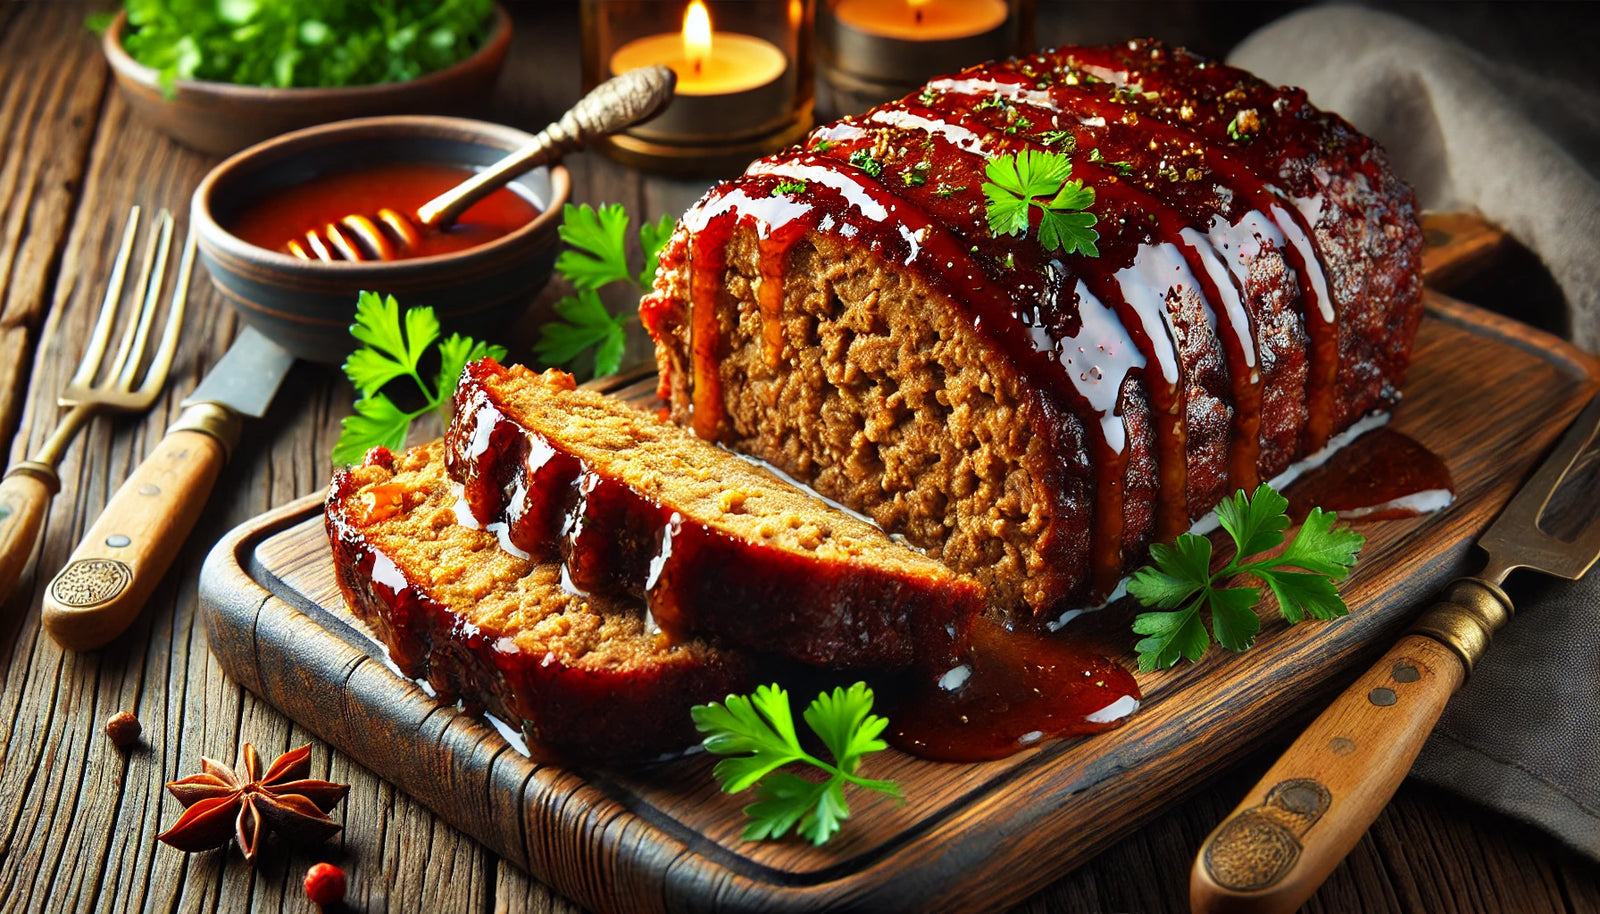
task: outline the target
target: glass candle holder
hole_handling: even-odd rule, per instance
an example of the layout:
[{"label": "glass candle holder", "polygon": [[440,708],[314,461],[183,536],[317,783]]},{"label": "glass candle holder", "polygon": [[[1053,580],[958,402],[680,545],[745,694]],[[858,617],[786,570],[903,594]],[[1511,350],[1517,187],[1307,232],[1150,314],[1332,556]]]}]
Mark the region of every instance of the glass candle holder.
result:
[{"label": "glass candle holder", "polygon": [[1013,55],[1031,43],[1034,0],[821,0],[817,12],[818,55],[829,115],[851,114],[910,93],[931,78],[992,59]]},{"label": "glass candle holder", "polygon": [[678,76],[675,98],[659,117],[603,140],[601,148],[627,165],[676,174],[718,174],[740,169],[752,159],[795,143],[811,128],[813,115],[812,0],[584,0],[582,7],[584,90],[628,69],[655,64],[669,65]]}]

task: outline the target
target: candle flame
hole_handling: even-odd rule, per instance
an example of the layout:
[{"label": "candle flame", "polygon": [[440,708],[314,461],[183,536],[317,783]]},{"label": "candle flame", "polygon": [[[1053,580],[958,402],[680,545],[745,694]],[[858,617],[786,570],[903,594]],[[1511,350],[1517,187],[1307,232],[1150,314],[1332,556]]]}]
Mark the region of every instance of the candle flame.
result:
[{"label": "candle flame", "polygon": [[930,0],[906,0],[907,4],[911,9],[913,13],[913,18],[916,23],[921,24],[924,17],[923,8]]},{"label": "candle flame", "polygon": [[702,71],[705,61],[711,57],[713,32],[709,12],[703,0],[692,0],[685,13],[682,33],[685,57],[691,64],[696,74]]}]

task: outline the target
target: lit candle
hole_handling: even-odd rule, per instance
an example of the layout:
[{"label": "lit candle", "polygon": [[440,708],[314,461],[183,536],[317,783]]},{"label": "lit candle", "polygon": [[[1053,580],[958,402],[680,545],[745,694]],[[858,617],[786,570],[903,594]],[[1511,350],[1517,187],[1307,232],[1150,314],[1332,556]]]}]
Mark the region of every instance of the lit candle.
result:
[{"label": "lit candle", "polygon": [[678,74],[675,99],[660,116],[628,131],[634,135],[655,139],[681,139],[742,136],[769,129],[772,121],[787,116],[785,108],[793,79],[787,57],[777,46],[759,37],[731,32],[715,32],[704,0],[693,0],[686,9],[681,32],[646,36],[623,45],[609,59],[612,75],[643,66],[664,64]]},{"label": "lit candle", "polygon": [[932,76],[948,73],[1010,53],[1016,40],[1014,18],[1006,0],[834,0],[819,5],[818,23],[825,77],[834,88],[870,104],[905,93]]},{"label": "lit candle", "polygon": [[993,31],[1004,24],[1009,12],[1004,0],[839,0],[832,13],[838,22],[876,35],[908,41],[938,41],[975,36]]}]

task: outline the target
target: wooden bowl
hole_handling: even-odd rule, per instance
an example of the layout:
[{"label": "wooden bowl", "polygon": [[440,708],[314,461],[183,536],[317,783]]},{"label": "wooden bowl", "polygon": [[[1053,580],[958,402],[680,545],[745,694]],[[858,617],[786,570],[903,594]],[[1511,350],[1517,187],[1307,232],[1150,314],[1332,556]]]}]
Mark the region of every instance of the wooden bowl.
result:
[{"label": "wooden bowl", "polygon": [[353,120],[304,129],[257,145],[223,161],[204,178],[192,197],[190,227],[197,237],[199,254],[216,288],[244,319],[301,358],[339,363],[356,345],[348,333],[360,290],[394,294],[402,307],[432,306],[445,328],[497,340],[549,281],[559,244],[557,227],[570,192],[571,178],[564,166],[536,169],[515,180],[541,211],[537,218],[508,235],[466,250],[384,263],[307,261],[250,244],[224,229],[243,210],[277,191],[327,173],[376,162],[419,161],[481,168],[533,139],[531,135],[513,128],[474,120],[428,116],[393,116]]},{"label": "wooden bowl", "polygon": [[483,108],[489,98],[510,45],[512,30],[510,16],[496,3],[490,30],[482,47],[471,56],[445,69],[408,81],[333,88],[272,88],[211,81],[177,80],[173,98],[163,97],[157,71],[134,60],[121,46],[127,12],[119,12],[102,37],[103,50],[125,99],[136,115],[185,146],[209,154],[226,155],[279,134],[320,123],[376,115],[415,113],[459,114]]}]

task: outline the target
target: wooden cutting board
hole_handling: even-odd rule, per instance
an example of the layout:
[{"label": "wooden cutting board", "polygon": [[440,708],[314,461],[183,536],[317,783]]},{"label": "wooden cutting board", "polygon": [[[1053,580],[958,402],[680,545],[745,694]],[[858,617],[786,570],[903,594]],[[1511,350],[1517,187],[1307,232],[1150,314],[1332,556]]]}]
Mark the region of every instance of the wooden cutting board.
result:
[{"label": "wooden cutting board", "polygon": [[[1093,737],[1048,743],[1001,761],[963,765],[928,762],[890,751],[871,757],[866,774],[901,781],[908,799],[902,806],[875,794],[852,794],[852,817],[836,840],[821,849],[796,841],[744,843],[739,840],[745,797],[718,793],[705,754],[634,770],[574,770],[531,762],[485,721],[438,703],[394,672],[337,595],[318,493],[234,529],[212,552],[201,575],[201,601],[211,648],[229,675],[381,776],[425,802],[447,821],[583,905],[602,910],[961,910],[994,908],[1025,898],[1108,846],[1335,694],[1353,667],[1370,660],[1396,637],[1423,600],[1452,576],[1474,570],[1470,546],[1600,383],[1596,361],[1553,337],[1430,292],[1405,397],[1392,424],[1445,458],[1458,493],[1452,506],[1431,516],[1369,524],[1359,569],[1342,588],[1354,611],[1339,622],[1290,626],[1266,619],[1257,647],[1238,656],[1216,648],[1201,662],[1138,677],[1146,702],[1123,728]],[[1098,614],[1127,652],[1121,660],[1132,662],[1126,609]],[[654,384],[643,379],[620,393],[644,401]]]}]

